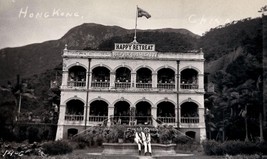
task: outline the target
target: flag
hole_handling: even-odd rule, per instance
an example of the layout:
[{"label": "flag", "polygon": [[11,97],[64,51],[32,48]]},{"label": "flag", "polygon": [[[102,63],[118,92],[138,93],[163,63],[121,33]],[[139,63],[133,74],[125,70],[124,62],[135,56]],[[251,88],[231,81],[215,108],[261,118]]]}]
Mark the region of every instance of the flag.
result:
[{"label": "flag", "polygon": [[147,19],[151,17],[151,15],[149,13],[142,9],[138,7],[137,6],[138,16],[139,17],[145,16]]}]

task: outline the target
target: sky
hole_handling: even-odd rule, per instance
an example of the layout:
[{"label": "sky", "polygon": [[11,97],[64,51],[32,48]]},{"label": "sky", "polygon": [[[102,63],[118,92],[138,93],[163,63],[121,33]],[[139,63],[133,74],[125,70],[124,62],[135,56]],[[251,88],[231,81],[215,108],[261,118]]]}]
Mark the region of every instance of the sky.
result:
[{"label": "sky", "polygon": [[0,49],[8,47],[15,47],[22,46],[33,43],[39,43],[44,41],[60,39],[69,29],[84,23],[95,23],[112,26],[116,25],[128,29],[134,29],[135,25],[136,7],[137,6],[148,12],[152,17],[148,19],[144,17],[137,19],[137,29],[144,29],[173,28],[185,28],[196,34],[201,35],[212,28],[234,21],[250,17],[253,18],[260,16],[259,9],[267,4],[267,0],[0,0]]}]

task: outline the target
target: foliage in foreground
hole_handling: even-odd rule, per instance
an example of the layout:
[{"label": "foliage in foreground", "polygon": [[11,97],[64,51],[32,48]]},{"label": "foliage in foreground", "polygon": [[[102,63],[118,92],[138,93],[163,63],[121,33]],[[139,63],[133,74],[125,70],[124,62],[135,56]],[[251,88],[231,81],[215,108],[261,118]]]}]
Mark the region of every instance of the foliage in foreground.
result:
[{"label": "foliage in foreground", "polygon": [[42,145],[44,146],[42,146],[44,153],[45,153],[49,155],[58,155],[70,153],[74,150],[73,149],[69,142],[63,140],[59,140],[57,141],[49,142]]},{"label": "foliage in foreground", "polygon": [[226,155],[226,154],[230,155],[247,154],[245,155],[260,154],[267,154],[267,142],[265,142],[259,143],[261,142],[256,143],[239,141],[226,141],[222,143],[214,141],[215,140],[209,140],[211,141],[207,141],[203,142],[203,146],[205,154],[210,155]]}]

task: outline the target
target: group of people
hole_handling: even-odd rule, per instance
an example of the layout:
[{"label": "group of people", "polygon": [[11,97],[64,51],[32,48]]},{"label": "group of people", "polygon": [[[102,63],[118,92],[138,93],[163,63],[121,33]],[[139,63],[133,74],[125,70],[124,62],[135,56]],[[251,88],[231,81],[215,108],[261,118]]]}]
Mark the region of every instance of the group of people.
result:
[{"label": "group of people", "polygon": [[141,147],[144,146],[144,154],[147,155],[149,154],[150,156],[152,155],[151,144],[151,137],[149,128],[145,128],[143,132],[141,127],[138,127],[136,130],[135,136],[134,140],[135,142],[138,146],[139,155],[141,155]]}]

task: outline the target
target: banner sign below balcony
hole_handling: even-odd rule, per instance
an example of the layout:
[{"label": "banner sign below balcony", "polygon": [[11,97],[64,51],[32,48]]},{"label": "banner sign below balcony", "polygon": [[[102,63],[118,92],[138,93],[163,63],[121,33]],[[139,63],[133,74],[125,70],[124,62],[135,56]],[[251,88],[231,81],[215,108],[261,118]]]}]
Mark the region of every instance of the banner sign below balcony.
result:
[{"label": "banner sign below balcony", "polygon": [[115,49],[113,50],[120,51],[155,51],[155,44],[147,44],[131,43],[115,43]]}]

